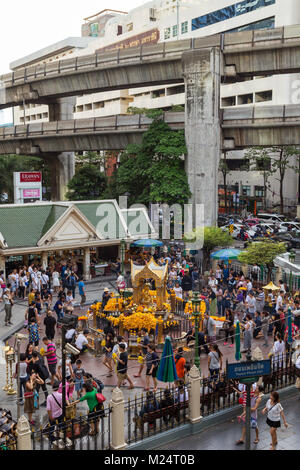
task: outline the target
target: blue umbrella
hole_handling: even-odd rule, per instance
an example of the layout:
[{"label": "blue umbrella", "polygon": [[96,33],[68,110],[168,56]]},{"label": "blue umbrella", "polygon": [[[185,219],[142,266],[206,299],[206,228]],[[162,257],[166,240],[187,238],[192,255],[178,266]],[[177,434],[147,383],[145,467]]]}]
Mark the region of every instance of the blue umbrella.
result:
[{"label": "blue umbrella", "polygon": [[142,240],[138,240],[132,243],[132,246],[143,247],[154,247],[163,246],[163,244],[161,241],[152,239],[140,239]]},{"label": "blue umbrella", "polygon": [[239,255],[241,252],[241,250],[229,248],[230,249],[223,249],[213,253],[211,256],[211,258],[215,259],[224,260],[237,259]]},{"label": "blue umbrella", "polygon": [[156,377],[159,380],[166,383],[171,383],[178,379],[173,352],[171,341],[171,337],[167,336],[165,342],[163,351]]},{"label": "blue umbrella", "polygon": [[290,346],[293,342],[292,333],[292,312],[290,307],[288,310],[288,318],[287,316],[288,324],[288,337],[287,341]]}]

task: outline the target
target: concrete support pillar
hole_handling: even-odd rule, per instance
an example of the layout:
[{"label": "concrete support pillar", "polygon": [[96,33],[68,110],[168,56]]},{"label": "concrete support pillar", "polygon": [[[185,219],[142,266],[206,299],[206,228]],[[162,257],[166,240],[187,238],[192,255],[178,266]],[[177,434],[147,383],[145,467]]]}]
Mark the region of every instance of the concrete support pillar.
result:
[{"label": "concrete support pillar", "polygon": [[[74,152],[64,152],[59,154],[55,154],[45,157],[51,169],[51,201],[58,201],[65,200],[65,194],[67,190],[67,184],[73,177],[75,173],[75,156]],[[53,121],[72,120],[74,113],[74,107],[76,103],[76,97],[66,97],[59,99],[55,102],[48,104],[49,108],[49,122]]]},{"label": "concrete support pillar", "polygon": [[189,376],[190,387],[189,398],[189,419],[192,424],[199,422],[202,418],[200,408],[200,398],[201,394],[200,391],[201,379],[199,370],[194,364],[190,371]]},{"label": "concrete support pillar", "polygon": [[45,269],[47,268],[48,264],[48,252],[42,252],[42,268]]},{"label": "concrete support pillar", "polygon": [[183,54],[182,60],[186,90],[186,113],[185,134],[188,153],[186,159],[186,171],[192,195],[190,202],[193,206],[193,221],[194,227],[199,225],[199,212],[195,213],[198,204],[204,204],[204,226],[214,226],[217,222],[218,190],[218,170],[221,147],[221,130],[219,110],[220,102],[220,79],[222,71],[221,54],[219,48],[213,48],[190,51]]},{"label": "concrete support pillar", "polygon": [[124,425],[125,407],[124,397],[122,392],[119,388],[115,388],[112,393],[112,397],[110,403],[110,408],[112,409],[111,422],[111,446],[113,450],[125,450],[126,446],[124,431],[125,427]]},{"label": "concrete support pillar", "polygon": [[[260,349],[258,345],[253,352],[252,356],[252,360],[255,361],[260,361],[264,359],[264,357],[261,349]],[[262,385],[263,381],[263,377],[261,376],[258,381],[258,385]]]},{"label": "concrete support pillar", "polygon": [[85,248],[84,251],[84,257],[83,270],[84,280],[88,281],[89,280],[91,279],[90,270],[90,250],[89,248]]},{"label": "concrete support pillar", "polygon": [[31,437],[31,431],[29,423],[26,417],[24,415],[19,418],[17,425],[17,450],[20,451],[30,451],[32,450]]}]

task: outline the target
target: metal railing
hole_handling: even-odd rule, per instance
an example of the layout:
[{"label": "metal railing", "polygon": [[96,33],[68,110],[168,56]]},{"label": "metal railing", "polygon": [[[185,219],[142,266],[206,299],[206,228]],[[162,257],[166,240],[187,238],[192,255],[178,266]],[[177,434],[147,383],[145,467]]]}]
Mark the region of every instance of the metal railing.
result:
[{"label": "metal railing", "polygon": [[111,410],[107,407],[102,410],[91,413],[87,415],[77,417],[73,419],[56,424],[52,426],[48,425],[40,430],[32,432],[32,446],[33,450],[105,450],[110,449],[111,441]]},{"label": "metal railing", "polygon": [[257,50],[262,50],[274,48],[291,47],[298,46],[300,41],[300,27],[295,25],[277,28],[270,30],[262,30],[247,31],[236,33],[221,33],[205,37],[166,42],[162,42],[154,45],[146,44],[139,47],[122,50],[107,51],[78,57],[70,59],[61,60],[46,64],[26,67],[9,74],[0,76],[0,80],[6,86],[12,86],[32,81],[40,78],[44,78],[71,72],[86,71],[87,69],[98,68],[134,62],[140,63],[155,59],[158,60],[169,58],[174,60],[181,58],[181,54],[185,51],[210,47],[220,47],[224,53],[242,52],[247,51],[247,47]]},{"label": "metal railing", "polygon": [[129,399],[125,409],[125,423],[127,430],[125,437],[127,443],[130,444],[138,442],[148,437],[156,435],[183,425],[188,421],[189,407],[189,385],[184,386],[163,391],[161,390],[153,393],[153,398],[149,400],[144,394],[140,398]]},{"label": "metal railing", "polygon": [[[226,373],[223,373],[214,377],[206,377],[201,380],[201,392],[200,396],[201,412],[204,417],[225,409],[233,407],[239,403],[240,394],[238,390],[239,382],[227,378]],[[269,393],[275,390],[279,390],[295,383],[295,367],[292,361],[292,355],[288,353],[279,358],[271,358],[271,372],[269,376],[264,376],[262,379],[262,384],[265,393]]]}]

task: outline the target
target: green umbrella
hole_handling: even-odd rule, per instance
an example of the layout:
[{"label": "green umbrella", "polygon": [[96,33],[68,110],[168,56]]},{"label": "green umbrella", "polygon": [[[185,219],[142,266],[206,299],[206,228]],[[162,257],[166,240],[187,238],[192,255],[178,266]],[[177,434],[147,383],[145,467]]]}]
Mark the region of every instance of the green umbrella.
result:
[{"label": "green umbrella", "polygon": [[287,343],[291,345],[293,341],[292,334],[292,315],[291,308],[289,308],[288,311],[288,318],[287,316],[288,322],[288,336]]},{"label": "green umbrella", "polygon": [[236,324],[235,341],[235,357],[236,361],[239,361],[241,359],[240,344],[240,323],[238,320]]},{"label": "green umbrella", "polygon": [[171,338],[167,335],[165,342],[163,351],[156,377],[159,380],[166,383],[171,383],[178,379],[174,358],[172,346],[171,342]]}]

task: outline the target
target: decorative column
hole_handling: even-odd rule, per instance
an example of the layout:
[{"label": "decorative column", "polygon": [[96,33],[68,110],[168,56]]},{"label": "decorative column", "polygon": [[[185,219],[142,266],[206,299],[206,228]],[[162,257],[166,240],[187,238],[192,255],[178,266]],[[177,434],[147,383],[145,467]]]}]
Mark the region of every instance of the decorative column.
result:
[{"label": "decorative column", "polygon": [[5,260],[6,260],[5,256],[1,255],[0,256],[0,271],[3,271],[4,273],[5,279],[6,277],[6,271]]},{"label": "decorative column", "polygon": [[[254,350],[252,356],[252,360],[255,361],[260,361],[264,359],[264,357],[261,349],[260,349],[258,345]],[[263,376],[260,376],[258,381],[258,385],[262,385],[263,381]]]},{"label": "decorative column", "polygon": [[17,425],[17,450],[22,451],[30,451],[32,450],[31,437],[31,431],[29,423],[27,419],[23,414],[19,419]]},{"label": "decorative column", "polygon": [[127,445],[125,441],[124,428],[125,430],[124,423],[125,406],[124,397],[122,391],[118,387],[113,390],[111,399],[110,404],[110,408],[112,409],[111,422],[111,448],[114,450],[124,450]]},{"label": "decorative column", "polygon": [[213,226],[217,224],[218,188],[218,171],[221,148],[220,98],[220,88],[222,69],[222,60],[220,48],[208,48],[185,52],[182,56],[183,73],[185,81],[186,95],[186,111],[185,134],[188,153],[185,162],[186,171],[192,195],[190,202],[193,206],[193,229],[203,223],[201,211],[195,209],[200,205],[204,205],[204,226]]},{"label": "decorative column", "polygon": [[90,272],[90,250],[89,248],[85,248],[84,251],[84,263],[83,270],[84,278],[86,281],[90,280],[91,277]]},{"label": "decorative column", "polygon": [[198,422],[202,419],[200,408],[200,399],[201,393],[200,395],[201,378],[199,370],[194,364],[190,371],[189,376],[190,389],[189,396],[189,418],[191,423],[194,424]]},{"label": "decorative column", "polygon": [[42,252],[42,257],[41,255],[42,261],[42,268],[45,270],[47,268],[48,264],[48,252]]}]

